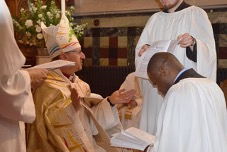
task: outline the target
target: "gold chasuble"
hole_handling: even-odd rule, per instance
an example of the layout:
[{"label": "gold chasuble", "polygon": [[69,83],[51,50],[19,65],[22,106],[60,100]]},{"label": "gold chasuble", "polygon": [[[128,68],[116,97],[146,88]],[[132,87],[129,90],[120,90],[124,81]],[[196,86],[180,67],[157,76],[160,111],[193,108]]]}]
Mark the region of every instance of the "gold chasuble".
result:
[{"label": "gold chasuble", "polygon": [[[74,74],[67,79],[59,69],[58,69],[50,72],[49,71],[48,78],[43,85],[34,91],[34,97],[36,112],[36,120],[30,127],[28,134],[28,147],[27,145],[28,152],[120,152],[117,148],[110,146],[110,140],[109,138],[113,133],[120,132],[121,127],[116,106],[111,106],[107,99],[103,99],[100,95],[92,96],[90,92],[90,88],[88,84],[81,80]],[[62,52],[69,52],[81,47],[69,24],[67,17],[63,15],[60,22],[57,26],[51,26],[47,27],[43,24],[41,24],[48,50],[50,51],[51,58],[58,56]],[[77,112],[71,102],[71,88],[76,88],[81,99],[81,106]],[[102,140],[98,141],[98,136],[100,135],[101,139]],[[88,100],[90,104],[86,104]]]},{"label": "gold chasuble", "polygon": [[[70,92],[70,84],[66,82],[58,73],[51,71],[44,85],[36,90],[35,89],[34,96],[37,117],[35,122],[31,125],[29,133],[28,146],[28,151],[33,152],[39,151],[52,152],[64,151],[76,152],[94,152],[93,146],[90,142],[85,132],[80,120],[79,113],[75,111],[71,103]],[[77,77],[73,77],[78,80],[77,81],[78,86],[83,87],[82,91],[84,95],[89,96],[90,92],[89,85],[84,82]],[[75,118],[71,118],[72,115]]]},{"label": "gold chasuble", "polygon": [[[115,133],[120,131],[122,128],[119,118],[116,106],[111,107],[107,100],[98,95],[95,95],[90,92],[90,88],[88,84],[81,80],[76,75],[72,76],[68,79],[62,74],[60,70],[55,70],[49,72],[47,81],[40,87],[34,91],[34,97],[36,112],[36,119],[34,123],[30,125],[28,133],[28,147],[27,145],[28,152],[132,152],[132,150],[118,148],[110,146],[110,136]],[[81,107],[79,111],[76,111],[71,103],[71,93],[70,88],[76,88],[81,99]],[[87,101],[92,99],[93,101]]]}]

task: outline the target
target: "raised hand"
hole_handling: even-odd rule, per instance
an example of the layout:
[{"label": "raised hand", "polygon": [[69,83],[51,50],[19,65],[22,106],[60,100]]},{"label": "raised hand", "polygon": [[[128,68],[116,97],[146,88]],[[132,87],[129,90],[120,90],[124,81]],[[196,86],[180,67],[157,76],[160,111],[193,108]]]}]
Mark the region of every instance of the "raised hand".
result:
[{"label": "raised hand", "polygon": [[81,107],[80,101],[81,103],[81,98],[80,98],[78,93],[75,87],[72,87],[71,90],[71,96],[72,104],[76,111],[79,111]]},{"label": "raised hand", "polygon": [[130,100],[135,99],[136,95],[136,90],[134,89],[128,90],[130,91],[125,91],[125,89],[121,89],[116,91],[109,97],[111,103],[114,104],[115,104],[129,103]]}]

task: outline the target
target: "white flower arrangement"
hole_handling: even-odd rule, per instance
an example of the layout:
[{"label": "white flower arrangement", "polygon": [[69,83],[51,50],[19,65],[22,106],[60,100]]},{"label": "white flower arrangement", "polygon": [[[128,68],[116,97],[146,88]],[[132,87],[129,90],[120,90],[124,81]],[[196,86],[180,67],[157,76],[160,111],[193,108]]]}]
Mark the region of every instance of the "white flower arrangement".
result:
[{"label": "white flower arrangement", "polygon": [[[61,15],[61,11],[56,5],[55,1],[53,0],[48,1],[45,3],[41,0],[28,0],[28,9],[26,9],[22,8],[20,11],[22,16],[13,18],[13,22],[15,31],[18,32],[19,36],[18,38],[18,42],[27,45],[34,46],[43,48],[45,47],[45,43],[40,25],[42,21],[47,26],[53,25],[57,25],[59,23]],[[70,24],[74,30],[74,31],[78,38],[79,40],[84,34],[84,29],[86,28],[87,24],[77,25],[74,27],[73,22],[74,19],[72,15],[74,10],[74,6],[72,6],[68,9],[70,10],[66,10],[66,15],[69,20]]]}]

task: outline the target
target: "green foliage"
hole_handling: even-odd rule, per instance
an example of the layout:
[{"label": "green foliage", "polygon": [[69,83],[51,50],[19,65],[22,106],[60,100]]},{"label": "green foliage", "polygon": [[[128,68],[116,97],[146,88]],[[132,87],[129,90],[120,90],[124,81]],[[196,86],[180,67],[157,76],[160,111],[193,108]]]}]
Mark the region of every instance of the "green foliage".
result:
[{"label": "green foliage", "polygon": [[[21,11],[20,9],[21,15],[18,17],[13,18],[13,22],[15,31],[19,33],[20,36],[18,42],[27,45],[41,47],[45,47],[45,43],[40,25],[41,21],[42,23],[43,21],[46,26],[57,25],[60,21],[61,15],[61,11],[57,6],[54,0],[49,0],[45,3],[41,0],[28,0],[28,9],[23,9],[22,7]],[[84,29],[86,28],[87,24],[77,25],[74,28],[73,21],[74,19],[72,15],[74,11],[74,7],[72,6],[65,12],[71,26],[78,38],[82,37],[84,33]]]}]

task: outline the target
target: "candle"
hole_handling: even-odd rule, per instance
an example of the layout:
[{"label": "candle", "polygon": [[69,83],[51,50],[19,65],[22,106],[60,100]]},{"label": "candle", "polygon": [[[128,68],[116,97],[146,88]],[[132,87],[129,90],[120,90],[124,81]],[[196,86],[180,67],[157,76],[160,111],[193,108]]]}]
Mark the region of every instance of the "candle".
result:
[{"label": "candle", "polygon": [[61,11],[62,15],[65,15],[65,0],[61,0]]}]

